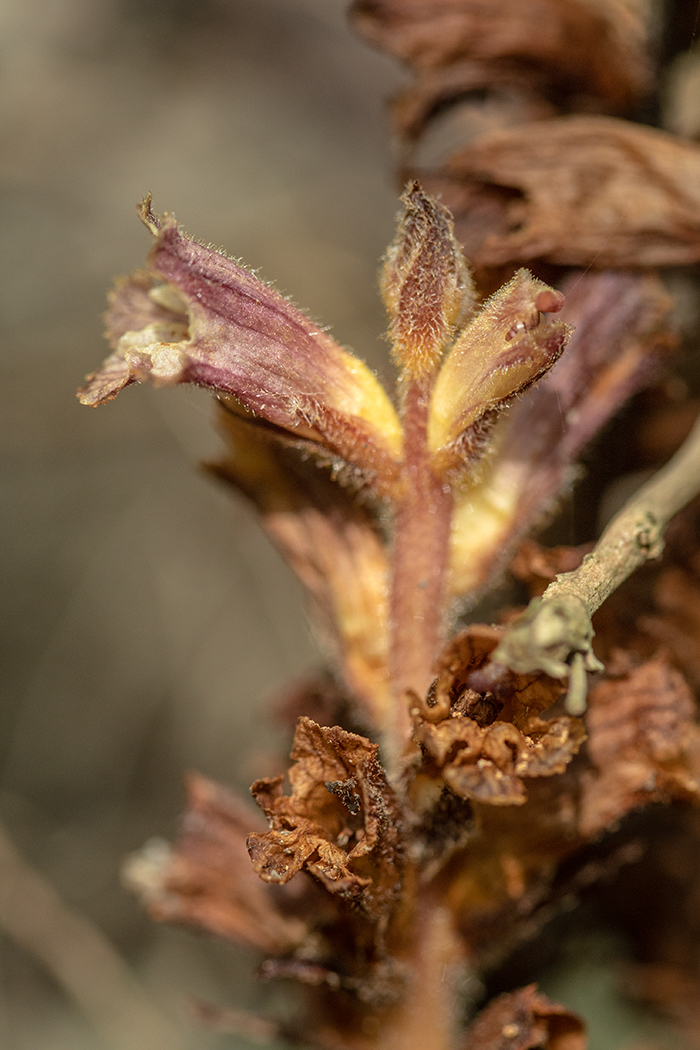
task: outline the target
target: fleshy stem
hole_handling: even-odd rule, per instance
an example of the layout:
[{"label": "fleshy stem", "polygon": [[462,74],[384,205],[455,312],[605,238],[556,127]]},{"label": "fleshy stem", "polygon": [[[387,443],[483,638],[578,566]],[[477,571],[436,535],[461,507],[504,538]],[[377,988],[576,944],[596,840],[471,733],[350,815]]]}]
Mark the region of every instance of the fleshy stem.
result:
[{"label": "fleshy stem", "polygon": [[670,519],[700,492],[700,419],[680,449],[669,462],[635,493],[609,524],[593,550],[575,571],[558,575],[541,597],[532,601],[525,613],[508,631],[493,655],[493,661],[521,673],[544,671],[556,677],[571,677],[567,705],[571,713],[580,714],[585,708],[586,685],[585,670],[603,670],[593,653],[591,616],[630,574],[648,560],[658,558],[664,547],[663,532]]},{"label": "fleshy stem", "polygon": [[445,626],[444,605],[444,586],[447,567],[453,498],[450,487],[431,470],[427,444],[427,426],[430,384],[427,380],[409,379],[405,393],[403,415],[405,444],[402,485],[395,516],[391,600],[391,634],[390,667],[395,707],[394,760],[399,760],[409,743],[411,730],[407,690],[424,695],[430,683],[434,661],[444,639]]},{"label": "fleshy stem", "polygon": [[466,973],[466,953],[464,940],[456,932],[452,915],[446,907],[428,896],[421,901],[423,906],[415,921],[415,933],[410,964],[407,968],[407,989],[404,1001],[390,1018],[382,1037],[382,1047],[386,1050],[449,1050],[456,1045],[461,1001],[459,991]]}]

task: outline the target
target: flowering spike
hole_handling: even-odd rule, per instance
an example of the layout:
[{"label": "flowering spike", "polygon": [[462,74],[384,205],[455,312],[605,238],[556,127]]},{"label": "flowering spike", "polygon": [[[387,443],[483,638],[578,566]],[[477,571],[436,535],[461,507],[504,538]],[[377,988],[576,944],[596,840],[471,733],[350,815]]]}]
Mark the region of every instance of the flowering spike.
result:
[{"label": "flowering spike", "polygon": [[395,240],[386,255],[381,280],[383,298],[391,318],[390,333],[393,344],[393,354],[399,368],[411,379],[420,379],[434,372],[447,341],[454,329],[472,309],[474,304],[473,283],[460,247],[454,236],[452,218],[448,210],[435,199],[426,195],[417,181],[409,184],[402,198],[405,208]]}]

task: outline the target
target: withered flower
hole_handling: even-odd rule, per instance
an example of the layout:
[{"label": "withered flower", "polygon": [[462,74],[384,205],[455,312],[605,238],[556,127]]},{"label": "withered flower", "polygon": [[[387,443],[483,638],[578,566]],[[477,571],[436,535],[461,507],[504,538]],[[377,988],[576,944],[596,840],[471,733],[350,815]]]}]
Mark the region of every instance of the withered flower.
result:
[{"label": "withered flower", "polygon": [[251,835],[247,842],[255,870],[266,882],[285,884],[302,868],[314,875],[330,892],[358,903],[373,918],[387,917],[401,892],[402,866],[399,805],[377,757],[378,746],[363,737],[335,728],[323,728],[306,717],[299,720],[291,756],[294,763],[288,775],[293,789],[291,797],[282,794],[283,777],[257,781],[252,788],[253,795],[270,820],[271,832]]}]

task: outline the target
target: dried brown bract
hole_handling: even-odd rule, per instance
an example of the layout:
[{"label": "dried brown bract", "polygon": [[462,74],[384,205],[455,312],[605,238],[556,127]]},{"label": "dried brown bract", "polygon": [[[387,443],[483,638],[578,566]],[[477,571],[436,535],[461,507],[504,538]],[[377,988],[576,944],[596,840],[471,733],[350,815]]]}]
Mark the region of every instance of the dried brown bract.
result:
[{"label": "dried brown bract", "polygon": [[153,917],[159,920],[197,927],[219,936],[243,942],[268,952],[286,952],[302,943],[307,933],[306,923],[277,907],[251,868],[246,848],[246,840],[256,815],[227,789],[194,774],[188,778],[188,808],[179,838],[173,850],[160,840],[150,843],[130,859],[125,869],[125,881],[141,897]]},{"label": "dried brown bract", "polygon": [[624,815],[647,802],[676,800],[700,801],[700,730],[695,720],[696,713],[693,696],[683,677],[662,657],[657,657],[615,678],[601,681],[592,692],[587,723],[589,731],[588,752],[596,774],[584,781],[581,815],[581,831],[590,838],[609,829]]},{"label": "dried brown bract", "polygon": [[270,821],[270,832],[248,836],[248,848],[256,873],[267,882],[284,884],[305,868],[332,893],[356,902],[373,919],[387,918],[401,893],[403,868],[399,806],[377,757],[378,747],[366,739],[336,727],[326,729],[303,717],[297,727],[289,776],[293,795],[282,794],[283,777],[256,781],[251,791]]},{"label": "dried brown bract", "polygon": [[514,992],[506,994],[493,1001],[471,1026],[462,1045],[462,1050],[585,1050],[587,1044],[584,1025],[577,1015],[538,993],[534,984]]},{"label": "dried brown bract", "polygon": [[[623,109],[645,94],[650,86],[650,63],[645,47],[646,30],[641,5],[612,0],[604,6],[575,0],[536,0],[526,7],[513,0],[494,5],[486,0],[437,0],[431,4],[420,0],[356,0],[351,9],[359,30],[373,43],[405,61],[423,76],[438,70],[482,69],[482,87],[488,85],[490,71],[506,70],[514,76],[521,72],[540,80],[542,95],[586,97],[589,106],[601,105]],[[455,82],[453,97],[458,97],[462,84]]]},{"label": "dried brown bract", "polygon": [[[454,214],[457,234],[476,267],[494,267],[513,262],[530,265],[537,259],[560,265],[584,266],[594,260],[597,269],[688,265],[700,260],[699,198],[700,147],[653,129],[602,116],[569,116],[526,124],[485,134],[448,159],[438,173],[420,170],[420,176],[430,192],[439,192]],[[491,202],[490,230],[485,234],[480,218],[482,200]]]}]

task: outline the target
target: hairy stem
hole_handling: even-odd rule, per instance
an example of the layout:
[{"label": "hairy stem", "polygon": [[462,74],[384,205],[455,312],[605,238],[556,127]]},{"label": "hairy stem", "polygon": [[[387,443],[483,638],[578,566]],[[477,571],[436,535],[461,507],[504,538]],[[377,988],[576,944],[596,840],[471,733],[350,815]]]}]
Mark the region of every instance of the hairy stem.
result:
[{"label": "hairy stem", "polygon": [[635,493],[609,524],[594,549],[575,571],[558,575],[540,599],[534,599],[521,619],[511,627],[494,653],[493,661],[521,673],[544,671],[556,677],[566,677],[575,669],[576,688],[569,698],[569,709],[582,709],[586,691],[581,695],[581,671],[603,669],[592,653],[591,642],[593,635],[590,617],[633,571],[650,559],[658,558],[663,550],[663,531],[672,517],[700,492],[700,419],[684,444],[666,465]]},{"label": "hairy stem", "polygon": [[460,984],[465,972],[465,942],[456,934],[451,913],[433,900],[423,901],[425,909],[417,919],[411,969],[405,998],[382,1036],[382,1046],[389,1050],[452,1050],[459,1024]]},{"label": "hairy stem", "polygon": [[434,661],[444,639],[444,582],[447,563],[453,501],[450,489],[431,470],[427,447],[428,393],[418,382],[412,380],[406,393],[404,414],[405,448],[403,491],[398,503],[395,521],[391,602],[391,642],[390,665],[396,709],[395,728],[397,750],[408,741],[411,729],[405,695],[408,688],[423,696],[430,683]]}]

